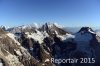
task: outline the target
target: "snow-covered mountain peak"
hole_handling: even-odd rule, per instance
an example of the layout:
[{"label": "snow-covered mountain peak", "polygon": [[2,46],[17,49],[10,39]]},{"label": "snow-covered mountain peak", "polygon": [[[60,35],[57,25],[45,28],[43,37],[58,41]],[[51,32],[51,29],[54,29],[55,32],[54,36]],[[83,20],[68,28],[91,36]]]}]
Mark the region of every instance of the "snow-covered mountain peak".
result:
[{"label": "snow-covered mountain peak", "polygon": [[50,28],[54,27],[55,26],[59,28],[60,28],[64,27],[55,22],[54,23],[50,22],[45,23],[44,25],[49,27]]},{"label": "snow-covered mountain peak", "polygon": [[55,25],[60,28],[64,28],[65,27],[55,22],[54,25]]},{"label": "snow-covered mountain peak", "polygon": [[[38,25],[36,22],[34,25],[34,23],[30,25],[24,25],[16,27],[10,29],[9,32],[4,31],[1,27],[0,32],[0,45],[1,51],[0,49],[1,59],[5,62],[6,62],[10,65],[5,65],[8,66],[41,66],[41,64],[44,64],[46,66],[57,66],[49,61],[49,59],[53,58],[57,58],[57,57],[62,59],[63,58],[76,57],[74,58],[86,57],[90,58],[93,57],[93,59],[95,54],[98,57],[96,58],[100,58],[100,54],[98,50],[100,50],[99,43],[100,45],[100,39],[90,27],[82,27],[78,32],[74,34],[69,34],[71,33],[67,32],[55,24],[53,23],[45,23],[44,25],[38,26]],[[95,49],[97,51],[96,54],[94,53]],[[39,28],[34,28],[37,26]],[[49,64],[51,65],[46,65]],[[68,65],[63,65],[66,66]],[[87,66],[89,65],[84,65]]]},{"label": "snow-covered mountain peak", "polygon": [[83,34],[86,33],[94,33],[92,34],[96,33],[89,27],[82,27],[79,31],[79,33]]},{"label": "snow-covered mountain peak", "polygon": [[89,27],[82,27],[79,31],[79,32],[75,34],[76,38],[75,36],[75,41],[79,41],[84,42],[82,41],[86,42],[90,42],[92,39],[96,38],[96,35],[94,31]]},{"label": "snow-covered mountain peak", "polygon": [[6,30],[11,27],[1,25],[0,28],[4,29],[2,30]]},{"label": "snow-covered mountain peak", "polygon": [[52,28],[54,25],[55,27],[54,23],[53,23],[48,22],[44,24],[45,27]]}]

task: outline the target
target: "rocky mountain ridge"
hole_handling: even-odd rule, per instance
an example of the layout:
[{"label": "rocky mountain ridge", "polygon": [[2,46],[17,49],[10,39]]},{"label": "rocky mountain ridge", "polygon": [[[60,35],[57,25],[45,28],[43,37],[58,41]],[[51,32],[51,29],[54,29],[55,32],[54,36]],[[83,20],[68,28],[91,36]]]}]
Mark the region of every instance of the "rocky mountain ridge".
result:
[{"label": "rocky mountain ridge", "polygon": [[[82,27],[78,32],[74,34],[69,34],[71,33],[67,32],[61,28],[56,26],[55,24],[49,24],[47,23],[45,24],[39,28],[33,27],[35,26],[27,27],[17,27],[8,29],[7,31],[2,28],[1,30],[0,28],[0,54],[1,66],[74,66],[72,65],[77,66],[99,66],[100,59],[99,55],[100,55],[99,51],[100,49],[100,37],[89,27]],[[80,57],[94,58],[96,59],[94,64],[79,64],[81,63],[73,64],[68,63],[64,64],[59,64],[53,63],[51,62],[51,58],[59,58],[63,59],[72,58],[82,58]]]}]

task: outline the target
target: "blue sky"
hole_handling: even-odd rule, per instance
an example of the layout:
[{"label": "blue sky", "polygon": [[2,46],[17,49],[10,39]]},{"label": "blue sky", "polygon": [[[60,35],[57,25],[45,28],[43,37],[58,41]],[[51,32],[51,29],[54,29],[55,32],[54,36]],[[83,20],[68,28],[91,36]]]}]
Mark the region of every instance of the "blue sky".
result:
[{"label": "blue sky", "polygon": [[61,25],[69,27],[82,26],[99,27],[100,25],[100,0],[0,0],[0,25],[12,26],[16,26],[26,24],[31,24],[35,22],[36,23],[42,24],[46,22],[55,22]]}]

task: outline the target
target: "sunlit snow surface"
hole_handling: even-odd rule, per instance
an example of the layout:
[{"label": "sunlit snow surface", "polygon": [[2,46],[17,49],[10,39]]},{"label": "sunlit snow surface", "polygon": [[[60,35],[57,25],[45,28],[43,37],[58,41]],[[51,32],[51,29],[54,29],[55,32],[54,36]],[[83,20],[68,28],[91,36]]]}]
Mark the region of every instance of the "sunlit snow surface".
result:
[{"label": "sunlit snow surface", "polygon": [[33,38],[34,40],[39,42],[40,44],[43,43],[43,39],[48,36],[48,34],[44,32],[44,33],[41,32],[37,30],[36,29],[37,33],[33,33],[29,34],[28,32],[26,33],[28,37],[29,38]]},{"label": "sunlit snow surface", "polygon": [[19,45],[21,44],[15,39],[15,35],[11,33],[8,33],[7,36],[8,36],[13,40],[15,40],[13,41]]}]

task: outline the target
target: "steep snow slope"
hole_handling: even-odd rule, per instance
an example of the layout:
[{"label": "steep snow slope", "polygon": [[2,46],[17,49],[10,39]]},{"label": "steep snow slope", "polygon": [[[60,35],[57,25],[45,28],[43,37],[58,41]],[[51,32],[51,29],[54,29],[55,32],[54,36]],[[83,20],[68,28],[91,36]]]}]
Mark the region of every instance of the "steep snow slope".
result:
[{"label": "steep snow slope", "polygon": [[66,33],[65,35],[59,35],[57,31],[55,31],[55,32],[57,36],[58,37],[62,39],[64,41],[66,41],[71,38],[74,38],[75,36],[71,34]]},{"label": "steep snow slope", "polygon": [[[33,58],[32,57],[28,51],[23,47],[21,45],[15,38],[14,34],[10,33],[4,33],[4,35],[1,31],[2,34],[0,34],[0,37],[3,37],[1,38],[0,39],[0,58],[3,59],[4,62],[2,63],[6,66],[26,66],[24,65],[29,66],[29,64],[30,62],[34,62],[34,65],[36,61],[37,62],[35,59],[31,60],[31,61],[29,60]],[[24,63],[26,61],[29,63]]]},{"label": "steep snow slope", "polygon": [[[89,27],[82,27],[78,32],[74,34],[70,34],[70,33],[65,31],[61,28],[55,25],[56,24],[47,23],[42,26],[37,28],[36,28],[32,26],[26,27],[27,26],[19,27],[15,28],[10,30],[10,32],[3,31],[1,28],[0,33],[0,59],[3,59],[4,63],[5,61],[6,66],[59,66],[59,65],[50,62],[51,57],[52,58],[59,58],[63,59],[68,58],[78,58],[82,57],[97,58],[96,62],[99,62],[100,56],[99,58],[100,52],[97,50],[100,50],[100,45],[99,47],[100,41],[100,37]],[[60,64],[60,66],[69,66],[68,64]],[[74,64],[74,66],[80,66],[81,65],[76,65]],[[72,66],[73,66],[73,65],[69,65]],[[84,65],[87,66],[89,65]],[[2,66],[2,63],[1,64]]]},{"label": "steep snow slope", "polygon": [[8,36],[13,40],[14,40],[15,43],[19,45],[21,44],[15,39],[15,35],[11,33],[7,33],[7,37]]},{"label": "steep snow slope", "polygon": [[29,34],[28,32],[26,33],[28,38],[32,38],[36,41],[39,41],[40,44],[43,43],[43,39],[47,36],[45,36],[39,31],[37,30],[36,29],[37,33],[33,33]]},{"label": "steep snow slope", "polygon": [[[80,29],[80,31],[76,33],[75,33],[75,38],[74,38],[74,41],[77,43],[77,49],[72,52],[72,56],[75,55],[77,52],[80,52],[83,53],[83,57],[89,57],[89,58],[92,58],[92,57],[95,58],[96,54],[95,54],[95,49],[93,48],[93,46],[90,45],[94,44],[94,46],[96,46],[96,44],[99,44],[98,41],[96,38],[97,37],[96,33],[90,28],[89,27],[84,27]],[[100,39],[100,38],[99,39]],[[99,46],[99,45],[98,46]]]}]

